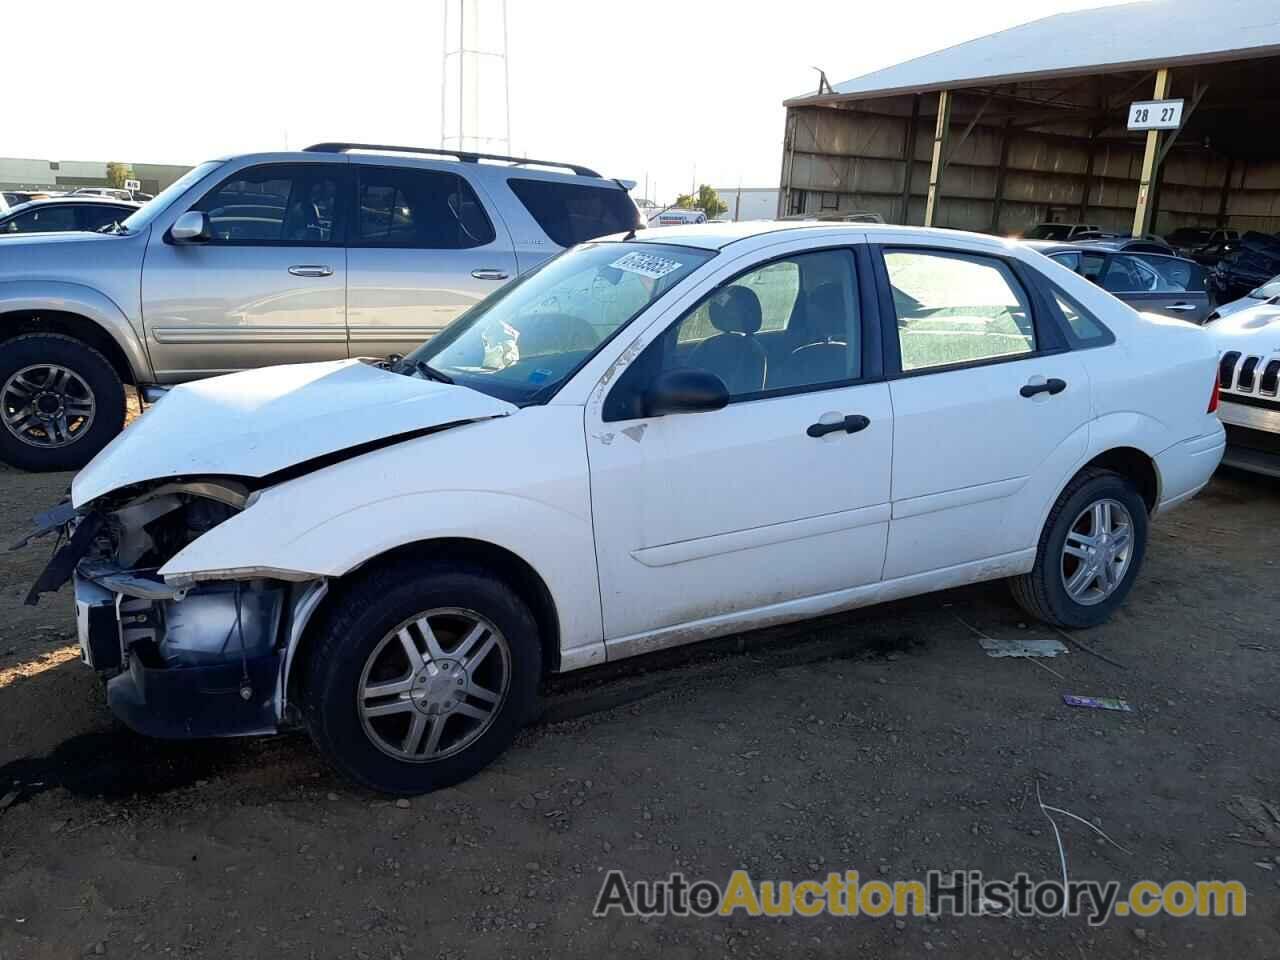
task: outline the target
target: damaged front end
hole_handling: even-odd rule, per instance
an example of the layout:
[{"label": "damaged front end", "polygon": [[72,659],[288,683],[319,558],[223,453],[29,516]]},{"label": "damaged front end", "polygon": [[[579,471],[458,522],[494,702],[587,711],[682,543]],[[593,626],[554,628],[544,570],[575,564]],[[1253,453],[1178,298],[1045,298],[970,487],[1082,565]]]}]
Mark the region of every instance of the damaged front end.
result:
[{"label": "damaged front end", "polygon": [[54,531],[65,537],[30,592],[28,603],[72,580],[74,586],[77,628],[83,661],[108,679],[106,696],[113,711],[132,728],[148,736],[174,738],[246,735],[275,732],[290,724],[286,686],[288,663],[305,623],[326,592],[325,580],[287,581],[267,574],[222,580],[167,580],[158,572],[173,556],[208,531],[246,508],[252,495],[247,485],[225,477],[139,484],[100,498],[78,511],[65,503],[37,519],[36,537]]}]

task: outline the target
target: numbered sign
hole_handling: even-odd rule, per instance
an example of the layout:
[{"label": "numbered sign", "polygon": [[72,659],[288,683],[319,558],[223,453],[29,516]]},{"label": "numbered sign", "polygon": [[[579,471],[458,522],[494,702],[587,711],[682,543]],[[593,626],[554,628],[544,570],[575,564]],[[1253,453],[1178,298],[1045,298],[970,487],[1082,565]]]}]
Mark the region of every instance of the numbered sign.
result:
[{"label": "numbered sign", "polygon": [[139,180],[135,179],[128,179],[124,181],[124,189],[132,192],[141,191],[141,184]]},{"label": "numbered sign", "polygon": [[1172,130],[1180,127],[1183,114],[1184,100],[1180,99],[1141,101],[1130,104],[1127,126],[1129,130]]}]

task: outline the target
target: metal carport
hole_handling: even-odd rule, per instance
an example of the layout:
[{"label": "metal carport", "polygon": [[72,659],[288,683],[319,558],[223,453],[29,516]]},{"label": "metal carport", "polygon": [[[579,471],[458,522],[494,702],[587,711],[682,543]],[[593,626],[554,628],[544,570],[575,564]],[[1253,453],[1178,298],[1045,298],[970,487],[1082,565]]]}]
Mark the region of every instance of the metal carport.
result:
[{"label": "metal carport", "polygon": [[[1095,223],[1105,230],[1166,233],[1180,226],[1214,225],[1270,232],[1280,229],[1280,97],[1274,80],[1280,70],[1280,3],[1273,0],[1153,0],[1048,17],[831,86],[823,80],[818,93],[788,99],[778,215],[865,210],[880,213],[887,221],[1013,234],[1044,220]],[[1130,101],[1183,97],[1183,126],[1173,132],[1130,132],[1125,128]]]}]

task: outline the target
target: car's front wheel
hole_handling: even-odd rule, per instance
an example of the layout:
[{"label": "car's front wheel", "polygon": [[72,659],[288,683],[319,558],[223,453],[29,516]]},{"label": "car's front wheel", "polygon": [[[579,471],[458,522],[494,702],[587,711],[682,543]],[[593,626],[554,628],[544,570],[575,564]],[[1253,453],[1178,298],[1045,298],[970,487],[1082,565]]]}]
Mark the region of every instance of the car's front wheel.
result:
[{"label": "car's front wheel", "polygon": [[504,582],[479,570],[433,567],[415,573],[389,567],[369,573],[342,591],[322,626],[309,660],[304,710],[312,737],[325,756],[340,770],[366,787],[393,794],[418,794],[453,784],[472,776],[503,752],[534,709],[541,669],[541,651],[536,624],[525,603]]},{"label": "car's front wheel", "polygon": [[1144,557],[1148,531],[1148,516],[1145,504],[1132,483],[1117,473],[1093,468],[1078,475],[1061,494],[1050,513],[1042,533],[1033,570],[1010,581],[1014,598],[1032,616],[1059,627],[1084,628],[1103,623],[1128,595]]},{"label": "car's front wheel", "polygon": [[105,355],[81,341],[60,334],[42,333],[19,336],[0,344],[0,459],[18,468],[35,471],[73,470],[84,466],[123,429],[125,417],[125,393],[121,378]]}]

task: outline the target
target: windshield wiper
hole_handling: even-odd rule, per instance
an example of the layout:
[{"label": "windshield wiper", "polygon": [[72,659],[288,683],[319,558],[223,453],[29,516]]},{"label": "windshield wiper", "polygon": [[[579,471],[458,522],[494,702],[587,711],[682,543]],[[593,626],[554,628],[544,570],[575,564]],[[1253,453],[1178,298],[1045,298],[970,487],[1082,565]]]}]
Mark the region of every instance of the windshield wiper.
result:
[{"label": "windshield wiper", "polygon": [[424,361],[418,360],[413,362],[415,368],[424,378],[447,384],[453,384],[454,380],[447,375],[433,368]]}]

